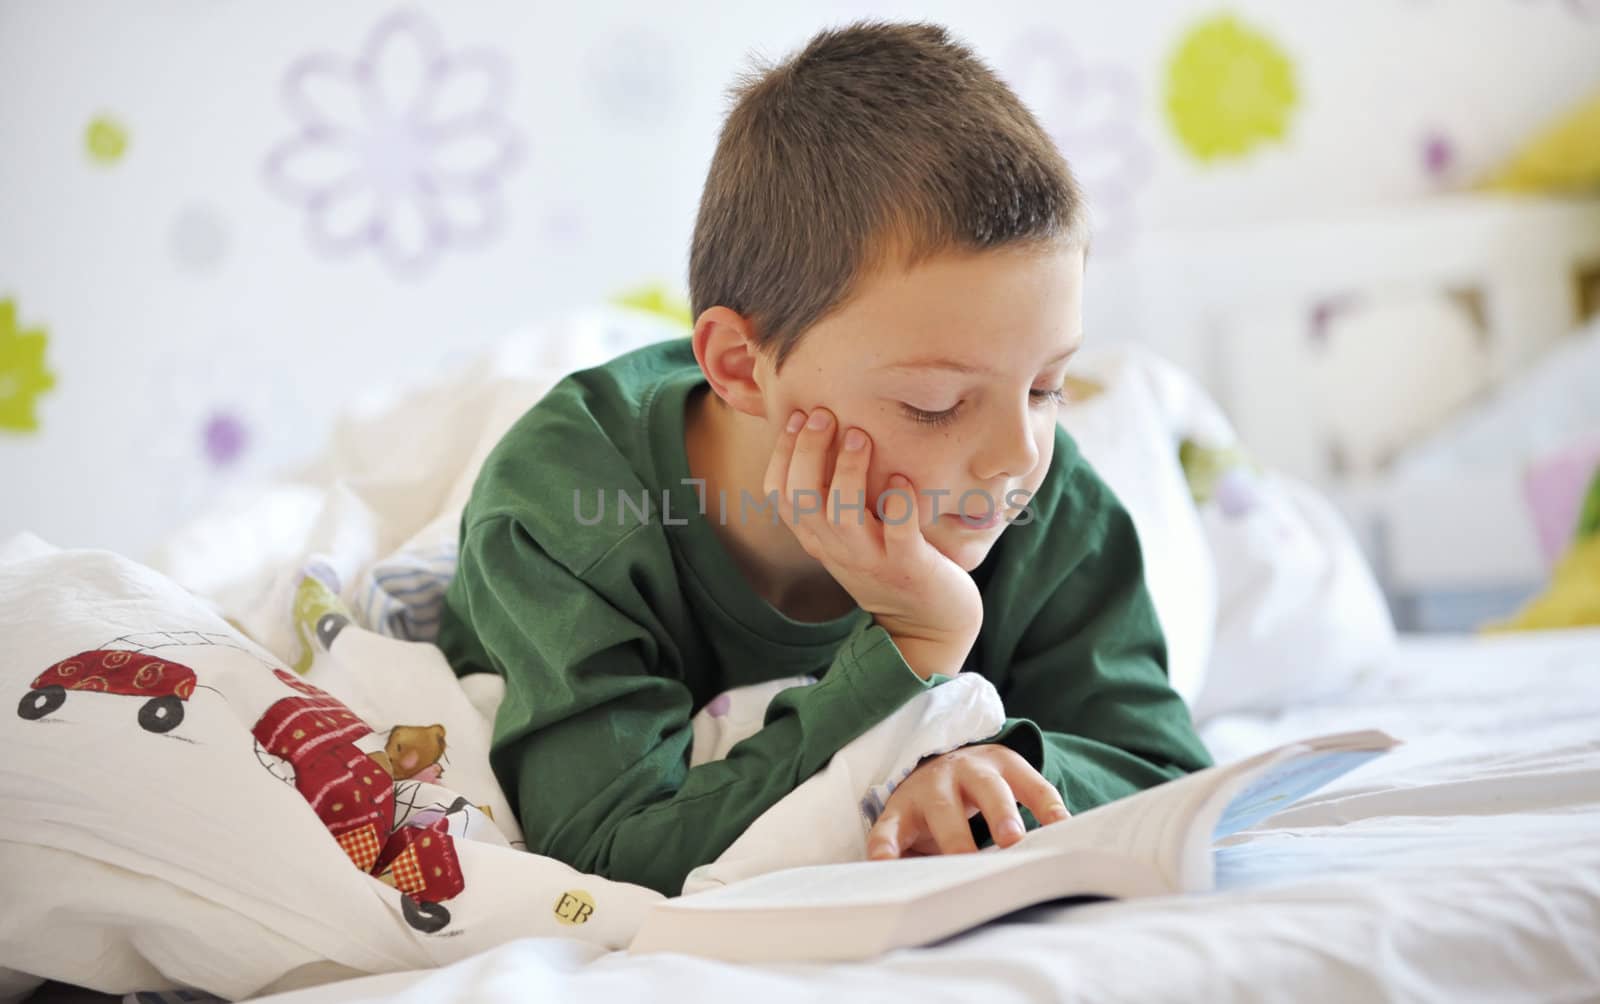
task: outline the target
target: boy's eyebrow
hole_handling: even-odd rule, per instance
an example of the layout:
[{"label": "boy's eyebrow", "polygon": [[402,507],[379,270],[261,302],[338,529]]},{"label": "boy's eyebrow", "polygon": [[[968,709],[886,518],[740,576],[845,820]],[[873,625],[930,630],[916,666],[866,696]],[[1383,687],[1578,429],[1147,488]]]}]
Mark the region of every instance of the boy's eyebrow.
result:
[{"label": "boy's eyebrow", "polygon": [[[968,374],[994,375],[995,371],[986,367],[976,366],[966,362],[948,357],[932,357],[885,365],[877,368],[884,370],[943,369]],[[1081,347],[1081,342],[1046,361],[1045,366],[1053,365],[1072,355]]]}]

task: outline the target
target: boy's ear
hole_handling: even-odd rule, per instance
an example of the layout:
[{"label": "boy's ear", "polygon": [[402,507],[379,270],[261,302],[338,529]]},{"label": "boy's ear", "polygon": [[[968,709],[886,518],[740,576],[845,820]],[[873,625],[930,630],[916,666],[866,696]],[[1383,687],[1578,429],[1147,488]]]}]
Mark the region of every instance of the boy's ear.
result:
[{"label": "boy's ear", "polygon": [[766,417],[765,395],[761,386],[758,365],[760,358],[753,325],[742,315],[727,307],[715,306],[704,311],[697,319],[692,336],[694,354],[713,391],[725,402],[739,412],[757,417]]}]

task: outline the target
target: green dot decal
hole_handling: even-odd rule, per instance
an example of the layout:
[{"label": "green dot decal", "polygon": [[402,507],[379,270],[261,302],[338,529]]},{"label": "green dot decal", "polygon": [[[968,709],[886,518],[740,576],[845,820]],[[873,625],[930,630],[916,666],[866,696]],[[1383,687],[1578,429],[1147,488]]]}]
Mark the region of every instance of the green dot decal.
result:
[{"label": "green dot decal", "polygon": [[1181,144],[1193,156],[1202,161],[1244,156],[1265,142],[1283,140],[1298,98],[1293,61],[1272,39],[1226,13],[1202,21],[1186,33],[1171,56],[1167,69],[1166,100],[1169,122]]},{"label": "green dot decal", "polygon": [[127,130],[114,118],[104,115],[95,117],[88,125],[85,136],[86,151],[91,160],[104,165],[116,164],[124,156],[129,140]]}]

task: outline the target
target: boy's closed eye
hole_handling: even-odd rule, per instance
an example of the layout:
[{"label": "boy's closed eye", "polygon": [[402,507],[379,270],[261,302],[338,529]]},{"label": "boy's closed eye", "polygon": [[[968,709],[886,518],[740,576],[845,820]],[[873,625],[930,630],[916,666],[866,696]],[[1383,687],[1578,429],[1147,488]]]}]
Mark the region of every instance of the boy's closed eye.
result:
[{"label": "boy's closed eye", "polygon": [[[948,424],[956,420],[966,402],[963,398],[945,408],[924,408],[907,401],[900,401],[902,409],[911,420],[919,424],[936,426]],[[1064,379],[1056,385],[1032,388],[1029,393],[1031,403],[1040,407],[1064,403],[1066,399],[1062,386]]]}]

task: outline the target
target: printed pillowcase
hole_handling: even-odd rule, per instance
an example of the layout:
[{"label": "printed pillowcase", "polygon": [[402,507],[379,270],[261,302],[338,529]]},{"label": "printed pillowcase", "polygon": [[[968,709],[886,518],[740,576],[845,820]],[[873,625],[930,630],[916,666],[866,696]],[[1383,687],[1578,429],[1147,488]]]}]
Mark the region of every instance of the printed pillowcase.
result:
[{"label": "printed pillowcase", "polygon": [[577,873],[564,864],[519,850],[520,833],[487,765],[487,726],[434,648],[373,635],[324,605],[317,613],[315,658],[303,674],[230,628],[195,597],[150,570],[108,552],[60,551],[24,537],[0,547],[0,692],[0,743],[8,753],[0,765],[0,874],[6,875],[7,907],[0,915],[0,984],[51,978],[111,993],[190,988],[234,998],[359,975],[444,965],[517,936],[573,936],[611,948],[624,947],[658,892]]}]

